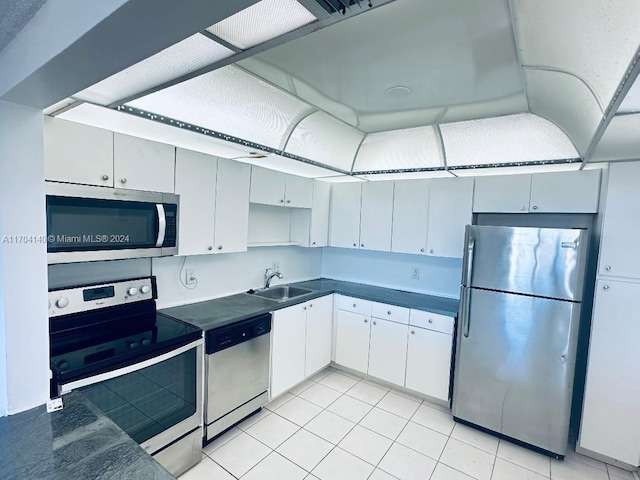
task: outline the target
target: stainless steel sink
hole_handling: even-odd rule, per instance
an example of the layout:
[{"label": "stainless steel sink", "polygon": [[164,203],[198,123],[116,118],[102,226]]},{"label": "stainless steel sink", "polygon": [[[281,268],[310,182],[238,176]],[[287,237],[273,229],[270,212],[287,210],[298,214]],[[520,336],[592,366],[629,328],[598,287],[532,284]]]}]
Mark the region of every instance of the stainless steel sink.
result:
[{"label": "stainless steel sink", "polygon": [[278,287],[273,287],[260,291],[256,292],[252,295],[267,299],[271,299],[280,302],[282,302],[302,296],[314,292],[311,290],[297,287],[285,286],[276,286]]}]

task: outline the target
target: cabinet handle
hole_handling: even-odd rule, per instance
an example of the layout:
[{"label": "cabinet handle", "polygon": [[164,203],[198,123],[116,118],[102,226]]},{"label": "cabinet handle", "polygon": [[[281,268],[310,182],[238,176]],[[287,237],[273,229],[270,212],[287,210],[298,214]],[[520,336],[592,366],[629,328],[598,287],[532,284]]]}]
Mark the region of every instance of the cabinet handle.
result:
[{"label": "cabinet handle", "polygon": [[313,306],[313,304],[309,304],[309,308],[312,308]]},{"label": "cabinet handle", "polygon": [[354,309],[356,306],[355,302],[353,305]]},{"label": "cabinet handle", "polygon": [[377,322],[375,321],[371,322],[374,324],[372,325],[377,325]]},{"label": "cabinet handle", "polygon": [[312,245],[316,245],[316,242],[312,242]]},{"label": "cabinet handle", "polygon": [[364,244],[359,245],[362,247],[364,247]]},{"label": "cabinet handle", "polygon": [[368,323],[368,319],[364,319],[364,323]]},{"label": "cabinet handle", "polygon": [[413,336],[415,334],[415,330],[411,330],[410,334],[411,333]]},{"label": "cabinet handle", "polygon": [[538,206],[534,205],[532,208],[533,210],[537,210],[538,208]]},{"label": "cabinet handle", "polygon": [[422,248],[421,247],[420,252],[424,252],[425,250],[426,249]]},{"label": "cabinet handle", "polygon": [[307,309],[306,305],[304,308],[303,306],[303,310],[307,310]]},{"label": "cabinet handle", "polygon": [[433,323],[433,320],[432,319],[428,319],[428,323],[431,324]]},{"label": "cabinet handle", "polygon": [[387,314],[390,315],[393,313],[390,311],[388,311]]},{"label": "cabinet handle", "polygon": [[279,199],[280,203],[284,203],[284,199],[280,199],[280,201]]},{"label": "cabinet handle", "polygon": [[430,249],[429,253],[433,254],[434,253],[434,249]]},{"label": "cabinet handle", "polygon": [[207,248],[209,251],[213,250],[213,247],[212,246],[208,246]]},{"label": "cabinet handle", "polygon": [[610,266],[606,266],[605,269],[607,271],[611,271],[612,269],[612,267]]},{"label": "cabinet handle", "polygon": [[605,284],[604,286],[603,284],[603,290],[608,291],[610,288],[610,286]]},{"label": "cabinet handle", "polygon": [[105,174],[106,175],[102,175],[102,180],[106,181],[109,180],[109,176]]},{"label": "cabinet handle", "polygon": [[123,184],[126,184],[127,180],[126,178],[121,178],[120,182]]},{"label": "cabinet handle", "polygon": [[289,204],[291,203],[291,200],[287,200],[286,203]]},{"label": "cabinet handle", "polygon": [[223,248],[223,246],[219,245],[217,248],[218,250],[222,250]]},{"label": "cabinet handle", "polygon": [[357,244],[355,243],[352,245],[355,247],[357,247]]}]

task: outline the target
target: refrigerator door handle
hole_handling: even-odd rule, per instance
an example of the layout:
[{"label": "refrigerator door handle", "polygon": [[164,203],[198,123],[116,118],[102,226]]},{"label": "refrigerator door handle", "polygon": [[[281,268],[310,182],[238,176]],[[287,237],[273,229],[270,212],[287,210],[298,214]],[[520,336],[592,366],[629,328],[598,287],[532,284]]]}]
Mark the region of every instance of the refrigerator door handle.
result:
[{"label": "refrigerator door handle", "polygon": [[475,245],[475,238],[469,235],[467,245],[466,260],[465,277],[465,281],[464,286],[471,287],[472,272],[473,268],[473,264]]},{"label": "refrigerator door handle", "polygon": [[471,292],[471,288],[468,287],[464,289],[464,293],[462,311],[462,315],[463,335],[465,338],[469,338],[470,322],[470,310]]},{"label": "refrigerator door handle", "polygon": [[470,314],[471,282],[472,276],[475,245],[475,238],[467,233],[468,234],[466,247],[465,258],[464,284],[461,311],[462,313],[461,318],[463,329],[463,336],[468,339],[470,326]]}]

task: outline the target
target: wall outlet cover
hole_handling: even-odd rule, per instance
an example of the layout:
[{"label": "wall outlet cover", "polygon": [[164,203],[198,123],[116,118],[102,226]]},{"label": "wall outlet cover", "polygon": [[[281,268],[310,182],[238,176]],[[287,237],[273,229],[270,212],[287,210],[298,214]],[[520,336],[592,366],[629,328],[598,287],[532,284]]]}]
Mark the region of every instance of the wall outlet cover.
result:
[{"label": "wall outlet cover", "polygon": [[411,270],[411,278],[415,280],[418,280],[420,277],[420,268],[418,267],[412,267]]},{"label": "wall outlet cover", "polygon": [[187,268],[185,272],[185,284],[188,285],[194,285],[197,281],[195,277],[195,269],[191,268]]},{"label": "wall outlet cover", "polygon": [[47,413],[50,413],[64,409],[63,408],[63,399],[59,397],[50,400],[46,402]]}]

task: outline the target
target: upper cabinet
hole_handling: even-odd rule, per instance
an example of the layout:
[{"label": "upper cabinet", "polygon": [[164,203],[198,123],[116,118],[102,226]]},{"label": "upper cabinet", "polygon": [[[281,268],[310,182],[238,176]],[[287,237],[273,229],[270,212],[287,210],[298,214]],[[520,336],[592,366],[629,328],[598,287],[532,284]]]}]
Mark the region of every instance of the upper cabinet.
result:
[{"label": "upper cabinet", "polygon": [[474,178],[444,178],[432,179],[430,187],[427,234],[427,243],[428,255],[444,257],[462,258],[465,226],[472,222],[472,210]]},{"label": "upper cabinet", "polygon": [[599,274],[604,275],[640,279],[640,256],[636,249],[635,242],[640,236],[640,221],[638,221],[640,208],[640,162],[631,162],[611,163],[609,167],[609,175],[603,227],[601,238],[601,248],[599,264]]},{"label": "upper cabinet", "polygon": [[169,145],[120,134],[76,123],[44,116],[44,136],[45,180],[149,191],[167,192],[174,193],[175,147]]},{"label": "upper cabinet", "polygon": [[255,203],[271,205],[304,208],[312,208],[313,180],[308,178],[285,174],[277,171],[255,166],[251,166],[251,179],[250,202]]},{"label": "upper cabinet", "polygon": [[387,251],[391,250],[392,223],[393,207],[393,194],[394,186],[393,182],[383,181],[378,182],[367,182],[362,185],[360,223],[360,248],[370,250]]},{"label": "upper cabinet", "polygon": [[362,185],[359,181],[352,183],[342,183],[332,185],[331,191],[330,228],[329,245],[334,247],[351,248],[359,248],[360,226],[361,196]]},{"label": "upper cabinet", "polygon": [[311,210],[307,209],[296,208],[290,209],[291,220],[290,233],[290,241],[305,247],[324,247],[328,246],[329,227],[329,216],[331,184],[326,182],[315,180],[313,181],[312,200],[312,205]]},{"label": "upper cabinet", "polygon": [[248,232],[250,165],[245,164],[200,153],[177,148],[176,159],[176,191],[180,196],[179,241],[179,255],[190,255],[210,253],[225,253],[246,251]]},{"label": "upper cabinet", "polygon": [[113,132],[76,123],[44,116],[44,142],[45,176],[46,180],[101,186],[113,187],[113,148],[114,136]]},{"label": "upper cabinet", "polygon": [[394,189],[393,210],[392,238],[391,251],[399,253],[420,254],[426,254],[427,242],[427,233],[429,206],[429,194],[430,180],[410,180],[396,181]]},{"label": "upper cabinet", "polygon": [[115,133],[113,146],[114,162],[114,183],[115,187],[140,190],[164,192],[174,192],[175,147],[173,146],[131,136]]},{"label": "upper cabinet", "polygon": [[596,213],[598,209],[601,170],[580,171],[547,173],[524,175],[512,175],[485,177],[476,177],[473,207],[473,211],[477,213]]}]

